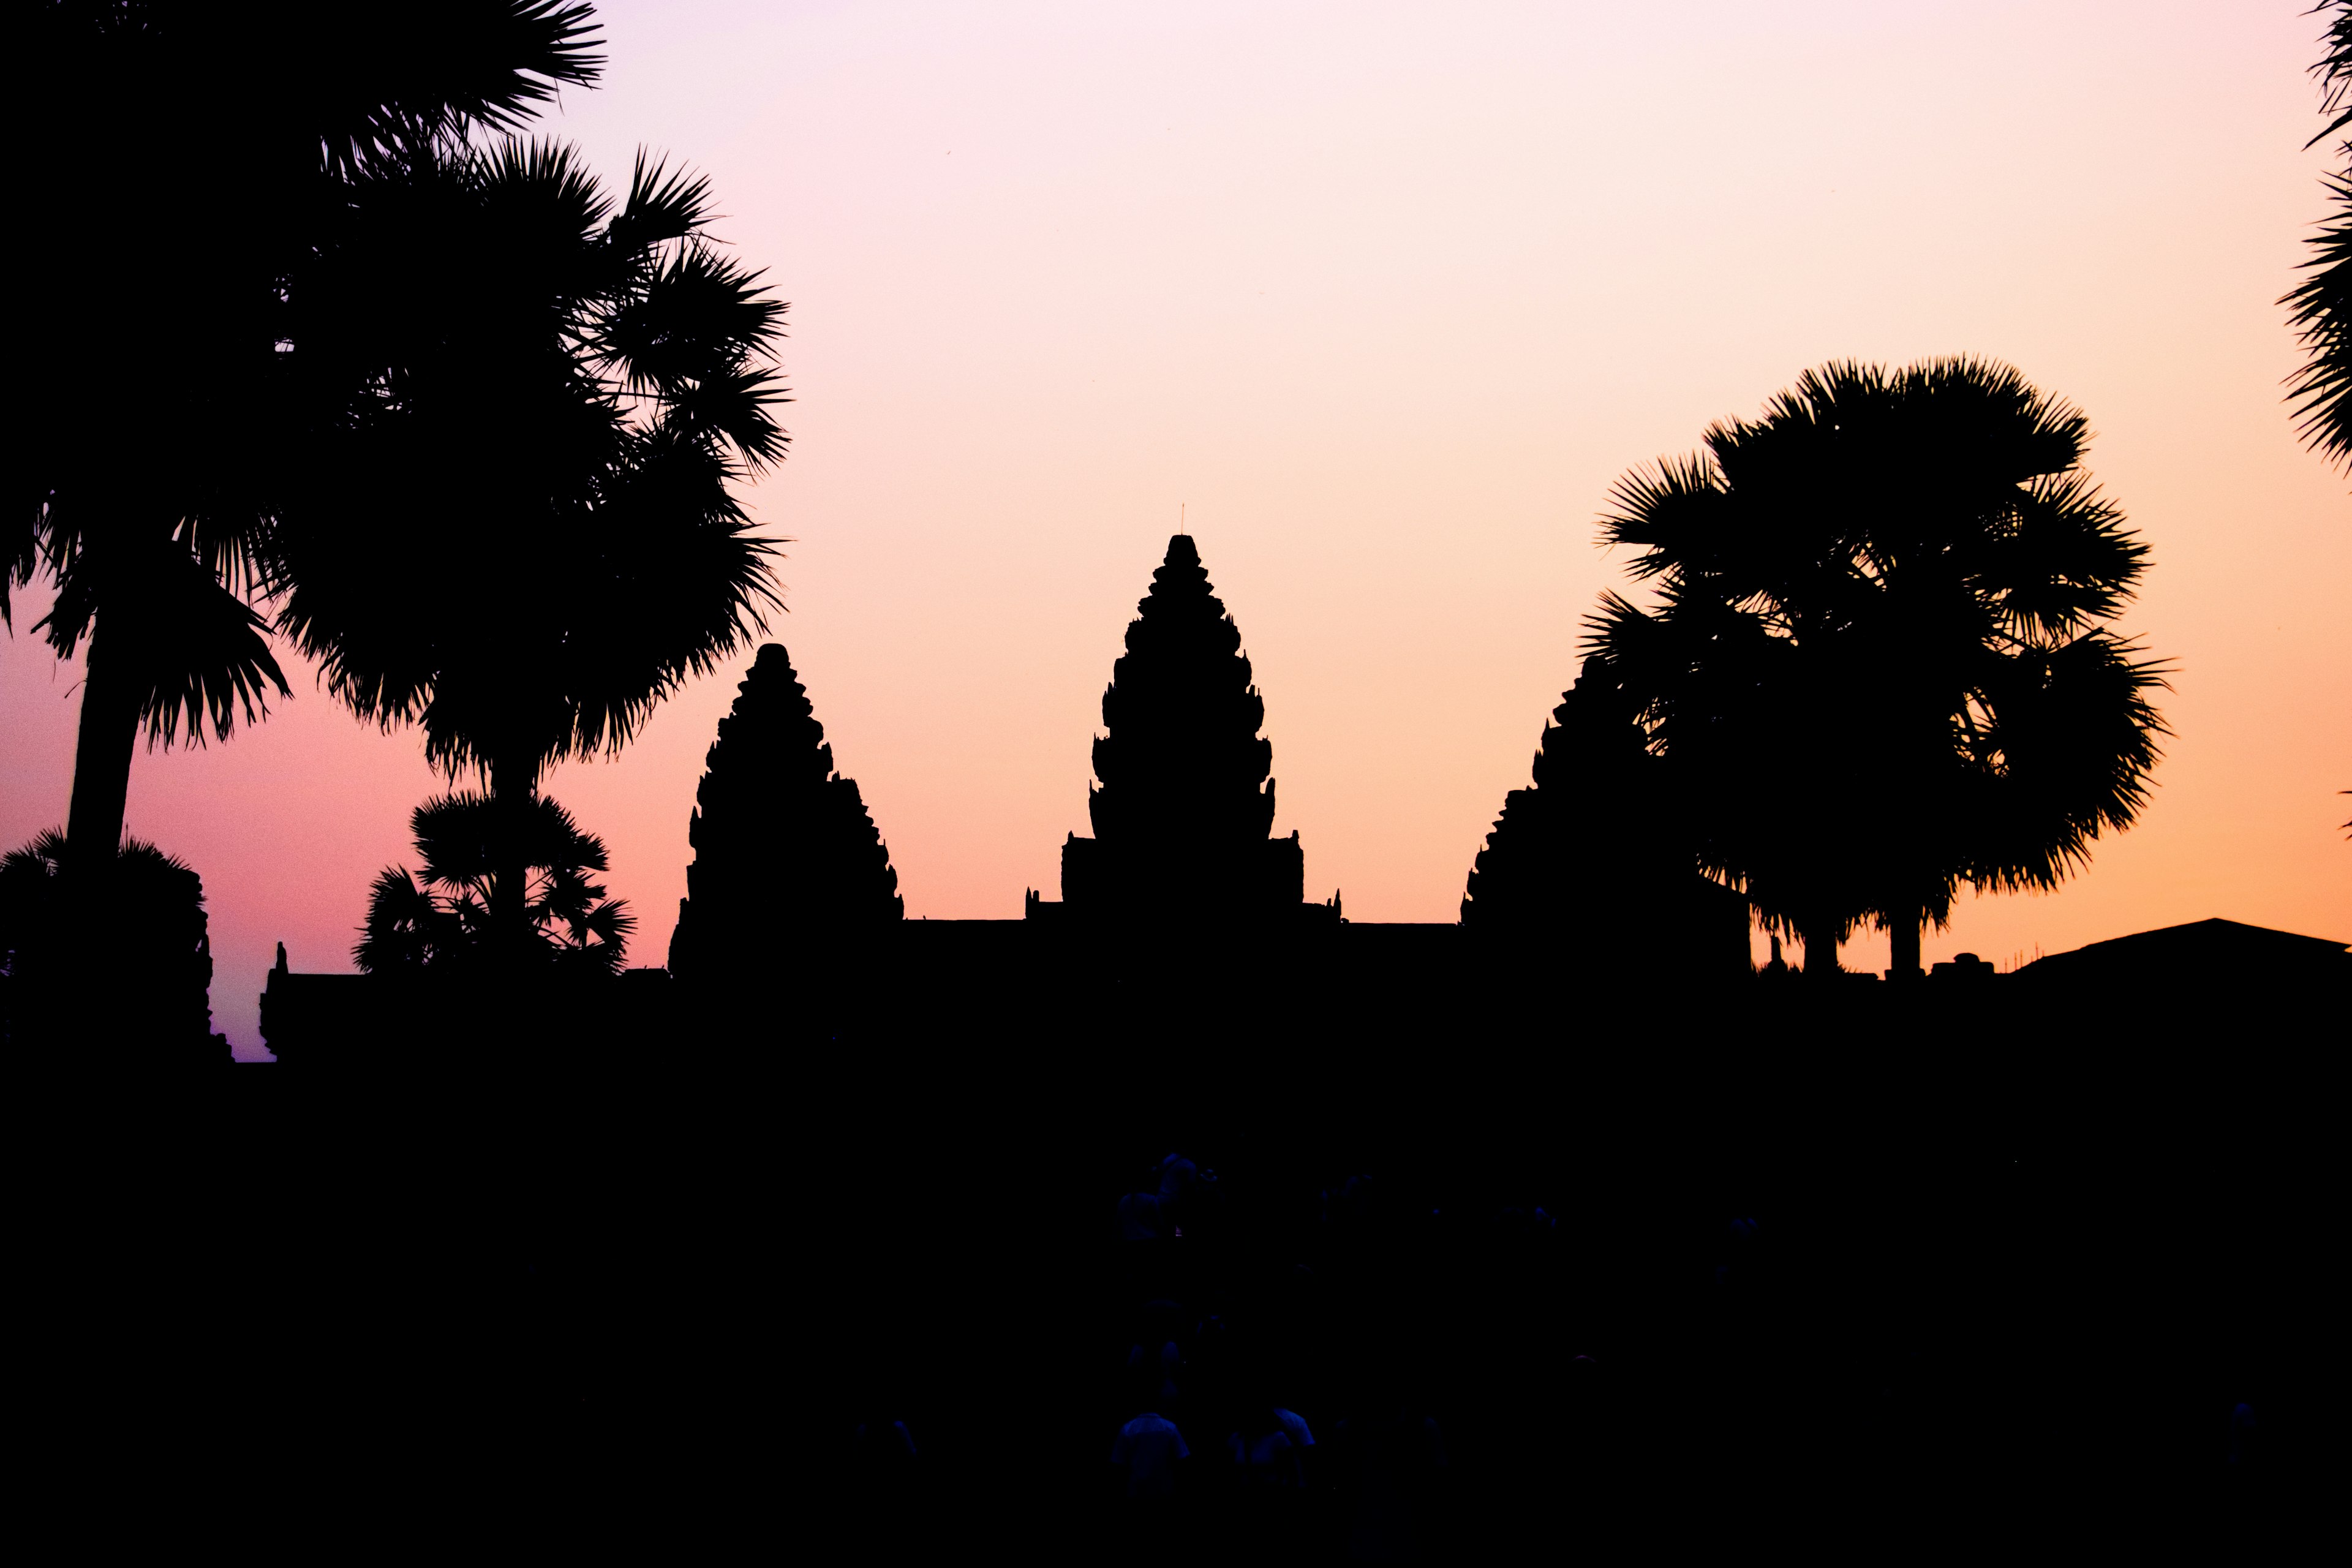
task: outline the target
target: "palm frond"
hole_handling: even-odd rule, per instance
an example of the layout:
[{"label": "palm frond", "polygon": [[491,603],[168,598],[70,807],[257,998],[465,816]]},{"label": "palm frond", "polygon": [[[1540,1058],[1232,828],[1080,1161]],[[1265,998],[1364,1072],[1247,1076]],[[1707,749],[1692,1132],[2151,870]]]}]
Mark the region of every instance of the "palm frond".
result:
[{"label": "palm frond", "polygon": [[[596,324],[590,342],[592,352],[627,391],[673,397],[703,383],[730,378],[742,380],[751,372],[763,383],[773,372],[751,363],[772,352],[787,307],[759,282],[759,274],[698,241],[682,247],[656,266]],[[705,421],[734,437],[734,427],[723,422]],[[734,437],[747,448],[755,444],[743,437]]]},{"label": "palm frond", "polygon": [[379,873],[371,888],[368,912],[360,941],[353,949],[353,960],[363,973],[419,970],[431,962],[455,921],[404,868],[388,868]]},{"label": "palm frond", "polygon": [[2096,629],[2055,648],[2025,651],[2000,666],[1990,694],[1997,724],[1989,741],[1991,769],[1973,789],[1975,805],[1989,827],[1966,871],[1970,879],[1990,891],[2048,890],[2087,864],[2091,846],[2104,832],[2126,827],[2147,805],[2151,773],[2161,755],[2159,739],[2171,733],[2151,701],[2153,693],[2169,689],[2166,661],[2136,658],[2136,646]]},{"label": "palm frond", "polygon": [[2026,486],[2001,536],[2001,548],[1986,558],[1982,586],[1998,594],[2000,608],[2016,634],[2054,640],[2122,612],[2149,564],[2149,550],[2127,528],[2120,508],[2104,496],[2087,475],[2076,470],[2037,477]]},{"label": "palm frond", "polygon": [[15,588],[29,584],[42,563],[47,531],[47,497],[20,498],[0,521],[0,626],[13,631],[12,593]]},{"label": "palm frond", "polygon": [[634,162],[628,194],[607,236],[607,244],[622,254],[641,255],[697,234],[710,219],[711,192],[708,177],[683,168],[670,170],[666,159],[655,158],[640,148]]},{"label": "palm frond", "polygon": [[216,738],[226,740],[240,715],[248,725],[267,715],[267,686],[288,698],[291,690],[268,642],[260,616],[179,544],[166,540],[114,541],[107,551],[82,554],[61,575],[58,596],[36,629],[45,628],[60,657],[70,657],[104,606],[107,630],[103,644],[92,657],[102,659],[140,692],[139,721],[153,742],[168,748],[177,742],[184,722],[190,741],[202,745],[207,722]]},{"label": "palm frond", "polygon": [[440,7],[430,21],[389,26],[373,12],[304,6],[258,7],[254,51],[282,59],[288,37],[301,38],[308,59],[289,62],[290,79],[325,82],[320,141],[328,166],[341,174],[427,137],[462,135],[474,125],[496,132],[510,132],[564,85],[593,86],[604,66],[590,5],[552,0],[488,0]]},{"label": "palm frond", "polygon": [[492,847],[498,832],[490,799],[479,792],[459,791],[435,797],[415,808],[411,816],[411,835],[424,863],[424,878],[429,884],[454,890],[464,887],[486,890],[496,862]]},{"label": "palm frond", "polygon": [[781,374],[769,367],[749,366],[709,374],[698,381],[675,387],[668,392],[669,419],[681,432],[709,435],[727,441],[754,470],[782,460],[790,441],[770,409],[792,399],[783,392]]},{"label": "palm frond", "polygon": [[227,740],[240,713],[248,726],[267,715],[265,683],[282,698],[291,697],[291,689],[268,642],[260,615],[190,559],[184,590],[132,610],[131,626],[113,625],[107,657],[117,658],[115,639],[128,630],[142,667],[141,717],[152,744],[173,745],[184,720],[188,740],[202,745],[206,719],[215,738]]},{"label": "palm frond", "polygon": [[606,899],[595,904],[569,924],[570,943],[595,967],[608,973],[617,973],[625,962],[627,944],[639,923],[624,900]]},{"label": "palm frond", "polygon": [[2333,14],[2323,35],[2324,47],[2321,58],[2311,69],[2318,79],[2322,89],[2322,113],[2330,117],[2327,124],[2305,145],[2309,148],[2352,124],[2352,0],[2320,0],[2309,15]]},{"label": "palm frond", "polygon": [[1626,474],[1612,486],[1609,497],[1610,508],[1600,519],[1603,540],[1609,544],[1630,543],[1644,547],[1630,566],[1637,577],[1655,576],[1688,556],[1706,556],[1725,521],[1725,484],[1713,459],[1706,453],[1695,453],[1679,459],[1668,458]]},{"label": "palm frond", "polygon": [[2282,299],[2308,358],[2288,379],[2288,395],[2298,429],[2306,445],[2339,466],[2352,466],[2352,175],[2323,176],[2334,211],[2309,241],[2313,253],[2302,267],[2310,275]]}]

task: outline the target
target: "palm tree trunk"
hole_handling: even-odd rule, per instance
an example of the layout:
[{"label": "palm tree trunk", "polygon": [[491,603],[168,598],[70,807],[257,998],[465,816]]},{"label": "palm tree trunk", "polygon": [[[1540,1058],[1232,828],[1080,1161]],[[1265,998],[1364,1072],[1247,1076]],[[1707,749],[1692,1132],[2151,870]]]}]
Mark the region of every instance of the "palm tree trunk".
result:
[{"label": "palm tree trunk", "polygon": [[113,655],[121,639],[107,635],[103,616],[92,627],[88,646],[68,824],[68,875],[77,877],[91,867],[101,877],[116,859],[124,828],[128,780],[137,739],[141,694],[134,679]]},{"label": "palm tree trunk", "polygon": [[1803,947],[1803,973],[1809,976],[1827,976],[1837,973],[1838,923],[1835,920],[1816,916],[1804,919],[1800,924],[1800,935]]},{"label": "palm tree trunk", "polygon": [[32,1040],[47,1035],[58,1046],[107,1038],[117,1031],[106,1023],[106,1005],[126,977],[112,972],[110,915],[115,914],[113,887],[124,826],[129,773],[137,742],[141,692],[120,656],[122,638],[102,637],[102,617],[89,638],[64,855],[59,868],[60,929],[50,934],[52,961],[26,975],[37,988],[25,991],[19,1038]]},{"label": "palm tree trunk", "polygon": [[1922,920],[1917,914],[1907,912],[1903,916],[1890,920],[1886,926],[1890,942],[1890,972],[1893,983],[1901,984],[1921,977]]},{"label": "palm tree trunk", "polygon": [[510,762],[494,761],[490,770],[491,817],[496,833],[490,849],[493,881],[488,900],[493,948],[502,960],[520,963],[529,951],[527,896],[528,854],[525,844],[530,805],[535,790],[536,771]]}]

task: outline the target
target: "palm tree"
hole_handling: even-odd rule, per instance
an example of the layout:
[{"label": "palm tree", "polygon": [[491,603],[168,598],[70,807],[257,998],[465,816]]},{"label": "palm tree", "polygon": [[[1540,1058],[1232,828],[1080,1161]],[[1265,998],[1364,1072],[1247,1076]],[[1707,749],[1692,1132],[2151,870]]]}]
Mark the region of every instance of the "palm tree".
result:
[{"label": "palm tree", "polygon": [[208,990],[213,972],[202,879],[187,864],[137,838],[121,842],[108,884],[104,923],[95,930],[77,927],[67,901],[68,840],[62,831],[49,830],[0,858],[0,1041],[28,1048],[101,1037],[158,1068],[224,1061],[211,1029]]},{"label": "palm tree", "polygon": [[618,750],[669,691],[741,649],[779,600],[770,554],[729,486],[782,457],[787,439],[772,415],[782,395],[771,358],[785,307],[710,241],[708,183],[640,158],[617,211],[568,147],[509,141],[487,149],[445,138],[357,175],[347,223],[298,281],[305,374],[331,384],[369,379],[373,400],[308,439],[304,468],[274,532],[272,566],[286,585],[280,624],[354,711],[384,726],[419,722],[429,758],[453,776],[472,769],[509,822],[489,917],[520,942],[528,928],[519,857],[539,778],[555,760]]},{"label": "palm tree", "polygon": [[0,526],[0,622],[9,619],[8,590],[45,570],[57,580],[57,602],[37,626],[59,656],[88,655],[67,842],[74,858],[110,866],[121,834],[130,763],[140,731],[164,746],[262,717],[268,690],[289,691],[250,602],[271,588],[268,542],[286,443],[310,417],[304,398],[346,401],[352,388],[290,374],[296,337],[288,279],[347,204],[352,174],[418,141],[510,125],[562,83],[588,84],[599,72],[587,5],[543,0],[467,0],[436,10],[433,26],[404,26],[374,11],[276,2],[227,7],[112,0],[52,0],[15,21],[14,144],[41,150],[21,166],[26,208],[71,222],[72,238],[17,247],[21,297],[40,302],[20,315],[8,396],[10,506]]},{"label": "palm tree", "polygon": [[1588,624],[1590,647],[1641,700],[1651,743],[1672,765],[1678,802],[1706,869],[1743,888],[1770,927],[1803,939],[1808,970],[1833,970],[1836,943],[1866,919],[1888,930],[1898,975],[1916,972],[1921,921],[1944,922],[1960,882],[1986,890],[2052,888],[2082,866],[2100,832],[2126,828],[2143,806],[2163,724],[2148,700],[2164,672],[2105,626],[2130,599],[2147,553],[2079,466],[2088,427],[2081,412],[2036,392],[2012,368],[1956,358],[1895,371],[1843,363],[1809,372],[1754,420],[1710,426],[1703,453],[1629,474],[1615,488],[1603,537],[1640,547],[1632,570],[1658,586],[1659,604],[1645,610],[1612,593]]},{"label": "palm tree", "polygon": [[[423,864],[422,880],[403,867],[381,872],[372,889],[367,922],[353,955],[363,973],[470,968],[493,950],[499,935],[489,911],[503,901],[501,853],[512,825],[499,822],[494,803],[478,794],[462,792],[434,798],[412,814],[412,830]],[[524,867],[523,886],[513,889],[523,910],[534,959],[561,968],[608,973],[619,971],[635,921],[624,900],[609,899],[605,887],[588,879],[610,868],[604,841],[580,831],[572,817],[553,800],[541,796],[532,800],[513,853]]]},{"label": "palm tree", "polygon": [[[2352,466],[2352,166],[2343,174],[2323,176],[2334,210],[2310,242],[2315,253],[2305,265],[2310,276],[2279,301],[2288,306],[2310,359],[2289,381],[2290,392],[2305,441],[2333,461]],[[2330,15],[2322,58],[2313,69],[2322,87],[2322,110],[2329,123],[2305,145],[2315,145],[2352,124],[2352,0],[2322,0],[2314,12]],[[2352,139],[2342,146],[2348,162],[2352,160]]]}]

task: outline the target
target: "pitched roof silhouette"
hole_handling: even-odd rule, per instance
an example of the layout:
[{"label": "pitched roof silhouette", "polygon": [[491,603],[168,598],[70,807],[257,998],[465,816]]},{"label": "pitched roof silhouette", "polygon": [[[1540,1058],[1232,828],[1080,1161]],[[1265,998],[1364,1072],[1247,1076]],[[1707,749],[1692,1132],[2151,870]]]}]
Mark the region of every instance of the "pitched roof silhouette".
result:
[{"label": "pitched roof silhouette", "polygon": [[2352,979],[2352,951],[2341,941],[2294,933],[2215,918],[2110,939],[2040,959],[2018,971],[2020,974],[2073,981],[2133,975],[2155,980],[2272,974],[2294,978],[2319,977],[2340,973]]}]

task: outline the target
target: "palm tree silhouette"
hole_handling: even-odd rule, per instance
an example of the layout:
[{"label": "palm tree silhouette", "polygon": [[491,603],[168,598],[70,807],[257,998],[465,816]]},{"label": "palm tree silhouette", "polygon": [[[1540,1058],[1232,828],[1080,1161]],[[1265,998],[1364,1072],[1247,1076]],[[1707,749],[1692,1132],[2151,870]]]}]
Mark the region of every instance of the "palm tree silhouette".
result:
[{"label": "palm tree silhouette", "polygon": [[771,359],[785,307],[709,240],[709,184],[640,158],[617,211],[570,147],[512,141],[482,149],[444,138],[358,175],[347,227],[302,278],[310,371],[331,384],[372,374],[377,398],[357,416],[315,433],[273,542],[273,565],[286,587],[280,621],[343,701],[383,726],[418,721],[429,758],[452,775],[474,769],[510,824],[489,897],[490,920],[530,950],[519,858],[539,778],[553,761],[619,749],[684,678],[713,668],[766,626],[762,608],[781,604],[763,541],[730,492],[730,482],[782,458],[787,439],[772,415],[782,395]]},{"label": "palm tree silhouette", "polygon": [[1986,361],[1949,358],[1895,371],[1843,363],[1809,372],[1754,420],[1710,426],[1703,453],[1629,474],[1614,489],[1603,537],[1640,547],[1632,570],[1658,586],[1659,605],[1645,610],[1612,593],[1588,622],[1588,646],[1641,700],[1652,743],[1671,763],[1680,808],[1706,868],[1743,888],[1770,928],[1802,938],[1807,970],[1833,970],[1836,944],[1865,919],[1888,930],[1898,975],[1916,973],[1921,921],[1944,922],[1959,882],[1988,889],[2053,887],[2084,863],[2100,831],[2126,827],[2143,805],[2163,726],[2148,700],[2164,671],[2106,628],[2146,568],[2146,551],[2078,465],[2088,429],[2081,412],[2036,392],[2014,369]]},{"label": "palm tree silhouette", "polygon": [[[2283,299],[2310,358],[2289,380],[2290,395],[2306,443],[2340,465],[2352,465],[2352,166],[2343,174],[2323,176],[2334,210],[2310,241],[2314,253],[2305,266],[2311,275]],[[2330,14],[2322,58],[2312,69],[2322,86],[2322,112],[2329,117],[2327,125],[2305,145],[2310,147],[2352,125],[2352,0],[2323,0],[2313,11]],[[2352,138],[2341,149],[2352,162]]]},{"label": "palm tree silhouette", "polygon": [[[499,948],[504,933],[491,914],[510,894],[522,910],[533,959],[566,969],[611,973],[620,968],[636,919],[588,874],[609,870],[608,856],[602,839],[581,832],[572,816],[551,798],[535,797],[517,823],[501,819],[496,803],[477,793],[460,792],[435,798],[415,810],[410,825],[423,865],[422,879],[401,867],[381,872],[372,889],[367,921],[353,956],[364,973],[473,967]],[[518,860],[522,868],[521,886],[501,889],[499,881]]]},{"label": "palm tree silhouette", "polygon": [[[264,716],[268,690],[289,691],[251,603],[272,587],[268,538],[288,438],[318,414],[304,399],[346,404],[352,387],[297,374],[292,273],[346,209],[353,174],[420,141],[510,125],[562,83],[588,84],[600,71],[587,6],[541,0],[458,0],[426,27],[390,26],[377,13],[277,2],[222,8],[65,0],[16,19],[15,144],[42,149],[20,169],[29,210],[75,214],[75,238],[18,248],[21,296],[39,304],[20,315],[10,387],[8,471],[16,497],[0,528],[0,621],[8,618],[8,590],[47,570],[58,595],[38,628],[61,658],[86,648],[87,660],[67,839],[71,859],[110,868],[121,837],[129,770],[140,730],[163,747]],[[143,414],[135,431],[91,411],[121,405],[134,388]]]},{"label": "palm tree silhouette", "polygon": [[[186,863],[135,837],[121,841],[111,871],[104,927],[95,930],[76,924],[69,906],[68,837],[53,828],[0,858],[0,1041],[21,1047],[52,1046],[103,1037],[150,1067],[219,1062],[211,1029],[208,992],[213,971],[202,879]],[[110,972],[104,984],[93,984],[92,973],[100,963]]]}]

